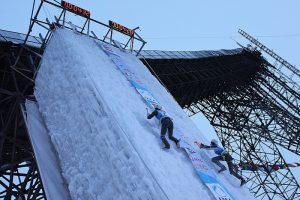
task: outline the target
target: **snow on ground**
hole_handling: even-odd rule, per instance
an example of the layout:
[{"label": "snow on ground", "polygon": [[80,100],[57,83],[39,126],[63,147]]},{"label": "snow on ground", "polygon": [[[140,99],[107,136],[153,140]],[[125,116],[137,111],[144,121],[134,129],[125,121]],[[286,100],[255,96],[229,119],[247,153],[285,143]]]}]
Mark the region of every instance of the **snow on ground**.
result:
[{"label": "snow on ground", "polygon": [[[179,200],[214,199],[206,187],[197,176],[191,163],[184,152],[174,147],[169,151],[164,151],[160,140],[158,123],[154,119],[146,120],[146,105],[140,96],[108,57],[95,43],[91,38],[61,29],[57,29],[44,54],[40,69],[36,80],[35,95],[38,101],[40,110],[44,118],[52,140],[58,153],[64,178],[68,184],[72,199],[160,199]],[[174,99],[151,74],[145,66],[134,56],[123,52],[119,52],[124,60],[148,88],[151,93],[155,96],[174,121],[174,135],[178,137],[183,134],[189,137],[191,142],[195,140],[207,142],[205,138],[188,117]],[[245,187],[240,188],[238,180],[231,176],[228,172],[224,172],[219,179],[237,199],[254,199]],[[215,156],[208,151],[206,159],[213,168],[209,157]]]}]

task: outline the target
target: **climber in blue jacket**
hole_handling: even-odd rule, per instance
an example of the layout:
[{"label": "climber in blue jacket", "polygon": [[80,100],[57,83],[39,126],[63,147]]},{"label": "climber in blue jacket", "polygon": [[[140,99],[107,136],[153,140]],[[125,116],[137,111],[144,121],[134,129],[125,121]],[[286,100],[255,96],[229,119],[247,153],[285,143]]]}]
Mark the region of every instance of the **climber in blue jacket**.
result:
[{"label": "climber in blue jacket", "polygon": [[202,149],[213,150],[218,156],[212,158],[212,162],[213,162],[221,168],[218,172],[220,173],[221,172],[226,170],[226,168],[222,163],[221,165],[220,161],[225,161],[227,162],[230,173],[231,174],[237,178],[241,180],[241,185],[245,184],[246,182],[237,172],[235,167],[234,166],[233,162],[232,164],[233,159],[231,155],[222,148],[223,147],[218,146],[218,142],[216,139],[212,139],[210,145],[204,145],[206,144],[199,143],[196,141],[195,143],[198,147]]},{"label": "climber in blue jacket", "polygon": [[169,139],[173,141],[176,145],[178,148],[179,144],[179,140],[173,136],[173,124],[172,119],[168,116],[167,115],[165,111],[163,111],[160,105],[156,105],[154,106],[154,110],[150,115],[147,108],[147,119],[150,119],[155,116],[158,119],[161,126],[161,139],[165,146],[164,148],[169,149],[170,149],[170,145],[167,140],[165,136],[167,131],[168,131],[168,135]]}]

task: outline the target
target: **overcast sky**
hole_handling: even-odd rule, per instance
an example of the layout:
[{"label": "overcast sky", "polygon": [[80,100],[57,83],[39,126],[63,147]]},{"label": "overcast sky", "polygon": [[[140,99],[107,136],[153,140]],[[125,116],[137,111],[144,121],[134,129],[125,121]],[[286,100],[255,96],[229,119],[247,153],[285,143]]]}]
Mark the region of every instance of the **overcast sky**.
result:
[{"label": "overcast sky", "polygon": [[[92,17],[102,22],[107,23],[110,19],[120,23],[130,28],[139,26],[142,30],[138,33],[148,42],[144,49],[175,50],[203,50],[229,48],[238,48],[234,41],[231,37],[238,41],[243,40],[236,31],[240,28],[259,39],[263,43],[294,65],[300,66],[300,57],[297,52],[300,52],[300,28],[299,24],[300,14],[299,10],[300,6],[300,0],[253,0],[249,1],[235,0],[228,0],[224,1],[216,0],[188,0],[184,1],[172,0],[153,0],[149,1],[133,0],[128,1],[114,0],[105,1],[95,0],[69,0],[69,2],[90,10]],[[29,19],[31,12],[32,0],[10,0],[1,2],[0,13],[0,28],[20,32],[26,32],[28,27]],[[47,14],[48,10],[42,9],[40,14]]]}]

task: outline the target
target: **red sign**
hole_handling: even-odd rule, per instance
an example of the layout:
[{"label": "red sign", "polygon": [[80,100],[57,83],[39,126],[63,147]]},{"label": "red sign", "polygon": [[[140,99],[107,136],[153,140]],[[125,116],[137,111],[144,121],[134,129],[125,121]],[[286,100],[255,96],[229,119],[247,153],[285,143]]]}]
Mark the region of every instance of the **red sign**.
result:
[{"label": "red sign", "polygon": [[71,12],[86,18],[90,18],[90,13],[89,11],[84,9],[72,4],[65,1],[61,1],[61,6],[65,9]]},{"label": "red sign", "polygon": [[134,35],[134,30],[128,28],[122,25],[117,23],[110,20],[109,21],[109,26],[116,30],[121,32],[127,35],[132,36]]}]

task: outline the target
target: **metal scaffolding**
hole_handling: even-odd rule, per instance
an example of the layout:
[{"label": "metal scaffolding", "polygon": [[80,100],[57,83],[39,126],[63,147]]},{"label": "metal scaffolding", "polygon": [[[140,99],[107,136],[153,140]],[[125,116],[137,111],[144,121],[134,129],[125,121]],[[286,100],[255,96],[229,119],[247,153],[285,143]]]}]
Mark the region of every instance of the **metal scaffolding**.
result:
[{"label": "metal scaffolding", "polygon": [[25,98],[32,99],[33,89],[34,83],[33,78],[40,59],[40,48],[29,47],[2,40],[0,47],[0,76],[1,80],[0,85],[0,149],[0,183],[1,187],[0,194],[0,199],[45,199],[43,187],[39,174],[33,150],[31,146],[21,108],[21,104],[24,103]]},{"label": "metal scaffolding", "polygon": [[[193,105],[195,112],[195,108],[204,113],[214,128],[224,147],[235,158],[235,164],[252,163],[265,166],[277,164],[287,165],[279,149],[279,145],[285,148],[292,146],[291,142],[299,147],[299,141],[293,141],[293,137],[288,134],[299,130],[299,121],[291,121],[284,111],[270,101],[267,96],[264,96],[257,92],[255,87],[242,87],[228,92],[224,92],[216,96],[212,99],[206,99]],[[271,171],[266,168],[266,172],[255,172],[243,171],[242,173],[248,180],[250,189],[258,199],[276,199],[275,197],[282,199],[300,199],[300,189],[297,181],[289,169],[276,171],[276,172]]]},{"label": "metal scaffolding", "polygon": [[[299,70],[290,64],[265,46],[243,31],[238,31],[253,44],[246,47],[242,46],[242,50],[220,55],[215,52],[205,58],[199,55],[195,58],[195,53],[189,56],[177,57],[169,52],[162,52],[169,55],[169,59],[164,56],[158,56],[156,52],[150,52],[155,56],[147,55],[143,61],[153,73],[163,84],[190,116],[202,112],[211,123],[226,150],[233,155],[236,164],[250,163],[255,165],[270,166],[276,164],[287,165],[279,149],[284,148],[300,156],[300,101]],[[260,199],[300,199],[300,187],[292,172],[288,168],[274,172],[266,167],[265,172],[251,171],[242,171],[243,175],[248,181],[248,185],[256,197]],[[274,59],[274,65],[267,61],[264,54],[268,55],[270,60]]]},{"label": "metal scaffolding", "polygon": [[[287,165],[281,153],[280,148],[284,148],[300,156],[300,109],[299,105],[300,101],[300,87],[294,79],[299,80],[299,71],[294,67],[263,45],[244,32],[240,31],[247,38],[263,52],[268,54],[277,61],[274,65],[266,61],[261,61],[261,66],[263,70],[257,71],[254,79],[246,85],[241,86],[237,85],[226,91],[222,91],[202,100],[193,103],[187,107],[187,111],[191,115],[201,112],[207,117],[215,130],[226,150],[232,154],[235,159],[236,164],[251,163],[265,166],[277,164]],[[272,172],[266,168],[266,172],[243,172],[243,174],[248,180],[250,188],[257,198],[264,199],[300,199],[300,187],[292,172],[288,169]],[[256,51],[259,49],[248,46],[248,51]],[[286,73],[292,74],[288,77]],[[279,61],[281,65],[276,64]],[[284,66],[286,69],[282,70]]]}]

